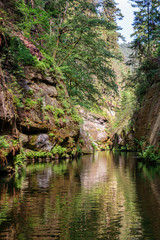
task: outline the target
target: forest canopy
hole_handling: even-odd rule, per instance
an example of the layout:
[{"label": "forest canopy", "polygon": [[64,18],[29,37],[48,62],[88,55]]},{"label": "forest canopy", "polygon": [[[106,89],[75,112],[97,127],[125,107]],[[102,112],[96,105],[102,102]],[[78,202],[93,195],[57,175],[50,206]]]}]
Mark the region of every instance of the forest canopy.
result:
[{"label": "forest canopy", "polygon": [[119,59],[120,55],[117,51],[117,43],[118,35],[116,31],[118,28],[116,24],[116,19],[122,17],[120,12],[113,0],[95,1],[72,0],[68,1],[64,0],[51,1],[39,0],[18,0],[9,4],[13,4],[14,13],[11,17],[8,13],[8,20],[16,25],[24,36],[28,39],[39,49],[43,56],[38,64],[42,68],[52,70],[55,76],[64,79],[70,96],[75,103],[80,103],[83,105],[89,106],[96,102],[100,95],[101,89],[103,86],[103,91],[117,90],[117,86],[115,82],[115,75],[110,61],[114,58]]}]

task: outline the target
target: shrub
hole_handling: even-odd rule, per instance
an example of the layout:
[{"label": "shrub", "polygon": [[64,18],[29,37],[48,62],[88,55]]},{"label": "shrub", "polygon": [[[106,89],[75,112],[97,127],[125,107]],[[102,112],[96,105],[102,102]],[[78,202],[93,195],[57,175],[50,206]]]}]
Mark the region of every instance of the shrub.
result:
[{"label": "shrub", "polygon": [[9,146],[7,139],[6,141],[5,136],[0,136],[0,149],[3,148],[9,148],[10,144]]},{"label": "shrub", "polygon": [[54,107],[50,105],[46,105],[45,108],[46,111],[50,111],[53,112],[54,111]]},{"label": "shrub", "polygon": [[145,150],[140,153],[139,154],[140,158],[141,158],[150,162],[155,162],[160,163],[160,152],[156,152],[155,149],[155,147],[151,145],[150,145],[146,147]]},{"label": "shrub", "polygon": [[32,108],[37,104],[36,101],[33,100],[29,98],[26,98],[25,103],[27,107]]},{"label": "shrub", "polygon": [[56,155],[57,154],[61,156],[64,156],[67,150],[67,149],[58,145],[56,145],[51,151],[53,155]]}]

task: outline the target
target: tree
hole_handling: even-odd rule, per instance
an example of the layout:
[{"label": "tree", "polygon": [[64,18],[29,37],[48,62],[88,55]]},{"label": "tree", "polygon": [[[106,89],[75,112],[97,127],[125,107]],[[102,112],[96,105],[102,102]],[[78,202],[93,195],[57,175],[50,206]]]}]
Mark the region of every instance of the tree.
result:
[{"label": "tree", "polygon": [[133,59],[132,63],[137,63],[135,70],[130,78],[130,83],[135,86],[136,92],[139,102],[141,100],[149,87],[153,84],[159,81],[160,69],[160,38],[160,0],[131,0],[132,5],[135,9],[134,15],[135,15],[133,24],[134,28],[134,34],[133,32],[134,39],[132,43],[133,54],[132,55]]},{"label": "tree", "polygon": [[[133,36],[135,37],[133,43],[134,41],[134,45],[138,48],[139,52],[139,56],[140,58],[150,54],[151,52],[156,51],[159,46],[160,42],[160,10],[159,12],[160,6],[160,1],[158,0],[131,0],[132,4],[132,6],[136,8],[136,10],[134,13],[135,17],[133,22],[134,30]],[[147,49],[146,46],[146,42],[147,44]]]},{"label": "tree", "polygon": [[61,72],[61,76],[65,79],[70,96],[76,101],[90,101],[90,103],[97,100],[99,89],[98,85],[104,85],[108,89],[112,88],[116,89],[116,85],[114,79],[114,73],[111,64],[111,58],[117,58],[115,51],[115,46],[117,43],[117,36],[115,32],[117,30],[117,26],[115,22],[116,17],[120,15],[118,10],[114,1],[110,0],[93,1],[73,0],[68,1],[64,0],[59,0],[55,1],[51,0],[35,0],[33,1],[17,0],[15,4],[21,13],[22,17],[19,26],[26,37],[30,38],[33,42],[42,52],[49,64],[45,66],[54,68],[55,74]]}]

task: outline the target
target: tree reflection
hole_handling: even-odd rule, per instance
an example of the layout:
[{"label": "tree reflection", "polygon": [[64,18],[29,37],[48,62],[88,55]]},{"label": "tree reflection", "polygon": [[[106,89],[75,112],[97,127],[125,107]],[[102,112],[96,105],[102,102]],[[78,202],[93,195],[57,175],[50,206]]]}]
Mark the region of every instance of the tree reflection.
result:
[{"label": "tree reflection", "polygon": [[[67,161],[63,161],[58,163],[42,164],[28,166],[25,173],[20,177],[14,177],[11,179],[0,181],[1,190],[0,197],[0,239],[8,239],[12,240],[19,239],[67,239],[65,240],[80,239],[118,239],[122,240],[129,239],[144,239],[151,236],[151,232],[148,232],[144,223],[145,219],[141,211],[142,207],[140,203],[144,201],[142,186],[147,178],[145,197],[150,203],[151,196],[148,194],[147,189],[159,198],[159,194],[155,184],[159,184],[159,180],[148,177],[149,173],[141,167],[137,172],[136,162],[131,154],[121,154],[109,152],[99,152],[94,155],[84,156],[81,160]],[[154,205],[152,211],[157,210]]]}]

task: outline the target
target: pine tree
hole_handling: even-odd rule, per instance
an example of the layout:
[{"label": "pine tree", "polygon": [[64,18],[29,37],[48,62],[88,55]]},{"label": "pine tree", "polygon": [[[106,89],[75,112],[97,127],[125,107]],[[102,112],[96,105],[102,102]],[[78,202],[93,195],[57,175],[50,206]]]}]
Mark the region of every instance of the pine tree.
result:
[{"label": "pine tree", "polygon": [[138,98],[140,100],[145,93],[147,89],[153,84],[159,81],[160,71],[160,57],[159,59],[160,53],[160,0],[131,0],[132,5],[135,9],[134,15],[135,15],[133,24],[134,28],[134,34],[133,32],[134,39],[132,43],[133,52],[132,57],[133,55],[133,62],[139,63],[135,65],[136,67],[134,73],[132,77],[132,84],[136,90]]},{"label": "pine tree", "polygon": [[21,15],[18,24],[25,36],[31,39],[36,46],[41,50],[47,62],[47,68],[52,67],[57,75],[60,73],[65,80],[70,96],[76,101],[88,101],[91,103],[97,100],[99,92],[98,84],[106,86],[106,89],[116,89],[116,85],[114,79],[114,73],[111,66],[111,59],[117,57],[114,50],[117,40],[117,36],[115,32],[117,28],[115,20],[119,13],[113,0],[96,1],[90,0],[85,1],[81,0],[55,0],[34,0],[30,1],[22,0],[17,0],[15,3],[18,10]]},{"label": "pine tree", "polygon": [[[138,48],[139,52],[139,57],[143,57],[147,55],[149,55],[159,47],[160,37],[160,1],[158,0],[131,0],[133,5],[131,6],[136,7],[136,11],[134,13],[135,16],[133,25],[134,27],[134,35],[133,33],[134,39],[134,45]],[[146,45],[147,42],[147,47]]]}]

